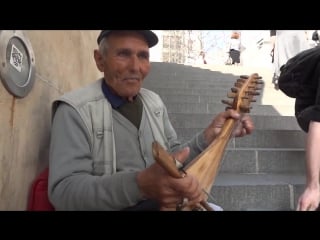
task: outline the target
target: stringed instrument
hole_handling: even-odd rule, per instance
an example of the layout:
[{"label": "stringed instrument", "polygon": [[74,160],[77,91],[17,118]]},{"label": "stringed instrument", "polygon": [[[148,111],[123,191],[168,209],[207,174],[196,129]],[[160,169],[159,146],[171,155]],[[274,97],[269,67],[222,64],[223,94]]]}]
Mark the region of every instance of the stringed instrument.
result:
[{"label": "stringed instrument", "polygon": [[[181,178],[188,174],[196,176],[203,190],[207,195],[206,199],[200,203],[202,205],[182,208],[176,210],[212,210],[206,201],[213,185],[227,145],[232,136],[233,131],[236,126],[237,122],[235,119],[229,118],[224,124],[219,134],[209,146],[186,166],[184,167],[183,171],[179,170],[173,157],[156,141],[152,143],[152,149],[154,158],[163,168],[167,170],[172,177]],[[231,108],[235,110],[239,113],[249,113],[251,108],[250,103],[256,101],[253,97],[261,94],[257,91],[262,89],[257,85],[264,84],[260,77],[256,72],[250,76],[241,76],[237,80],[229,93],[227,94],[228,98],[232,98],[234,101],[224,100],[221,102],[227,105],[226,110]]]}]

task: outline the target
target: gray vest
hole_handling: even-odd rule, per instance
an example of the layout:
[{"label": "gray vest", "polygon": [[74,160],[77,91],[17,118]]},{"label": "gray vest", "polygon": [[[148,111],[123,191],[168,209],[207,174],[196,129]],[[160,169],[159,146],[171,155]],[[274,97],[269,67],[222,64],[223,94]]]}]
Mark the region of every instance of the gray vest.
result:
[{"label": "gray vest", "polygon": [[[103,79],[101,79],[83,88],[67,93],[54,102],[52,106],[52,118],[60,102],[64,102],[70,105],[78,112],[88,131],[89,135],[89,143],[93,160],[93,170],[95,175],[111,174],[116,172],[116,155],[113,128],[112,107],[103,94],[101,86]],[[155,93],[149,90],[142,88],[139,94],[142,100],[145,112],[150,123],[151,129],[154,137],[164,148],[169,149],[169,144],[167,138],[164,134],[164,120],[163,122],[164,105],[160,97]]]}]

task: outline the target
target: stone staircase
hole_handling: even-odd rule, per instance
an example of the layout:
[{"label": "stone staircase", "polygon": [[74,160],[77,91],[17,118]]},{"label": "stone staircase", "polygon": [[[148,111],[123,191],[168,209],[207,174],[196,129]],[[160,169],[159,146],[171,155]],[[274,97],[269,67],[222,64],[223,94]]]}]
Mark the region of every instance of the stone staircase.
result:
[{"label": "stone staircase", "polygon": [[305,133],[301,131],[294,117],[294,99],[289,98],[279,91],[274,90],[271,81],[272,72],[268,69],[246,68],[239,66],[189,66],[171,63],[152,63],[151,72],[145,80],[144,87],[158,92],[167,106],[169,115],[181,141],[187,140],[210,123],[214,115],[224,110],[225,105],[221,103],[221,99],[227,99],[226,94],[240,75],[250,75],[256,72],[263,77],[264,83],[260,96],[256,96],[257,102],[252,105],[251,115],[255,124],[255,131],[250,135],[243,138],[231,139],[227,147],[223,160],[211,191],[212,201],[221,206],[226,210],[235,211],[248,211],[252,210],[269,211],[289,211],[294,210],[298,198],[303,189],[305,180],[304,149]]}]

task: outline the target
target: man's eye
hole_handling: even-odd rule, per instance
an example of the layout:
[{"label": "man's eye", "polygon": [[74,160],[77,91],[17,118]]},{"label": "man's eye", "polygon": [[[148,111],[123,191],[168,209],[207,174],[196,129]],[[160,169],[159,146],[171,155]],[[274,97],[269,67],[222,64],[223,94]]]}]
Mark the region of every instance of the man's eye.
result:
[{"label": "man's eye", "polygon": [[149,54],[140,54],[139,57],[143,59],[149,59]]},{"label": "man's eye", "polygon": [[129,52],[123,51],[121,52],[119,52],[118,55],[121,56],[128,56],[131,54]]}]

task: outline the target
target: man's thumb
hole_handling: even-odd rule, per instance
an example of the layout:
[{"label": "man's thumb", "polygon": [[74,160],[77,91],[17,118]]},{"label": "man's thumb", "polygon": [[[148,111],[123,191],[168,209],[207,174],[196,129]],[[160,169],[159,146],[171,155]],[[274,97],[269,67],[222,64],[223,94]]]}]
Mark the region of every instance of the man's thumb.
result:
[{"label": "man's thumb", "polygon": [[186,147],[181,150],[173,154],[174,159],[180,162],[180,163],[184,163],[188,157],[190,152],[190,148],[188,147]]}]

